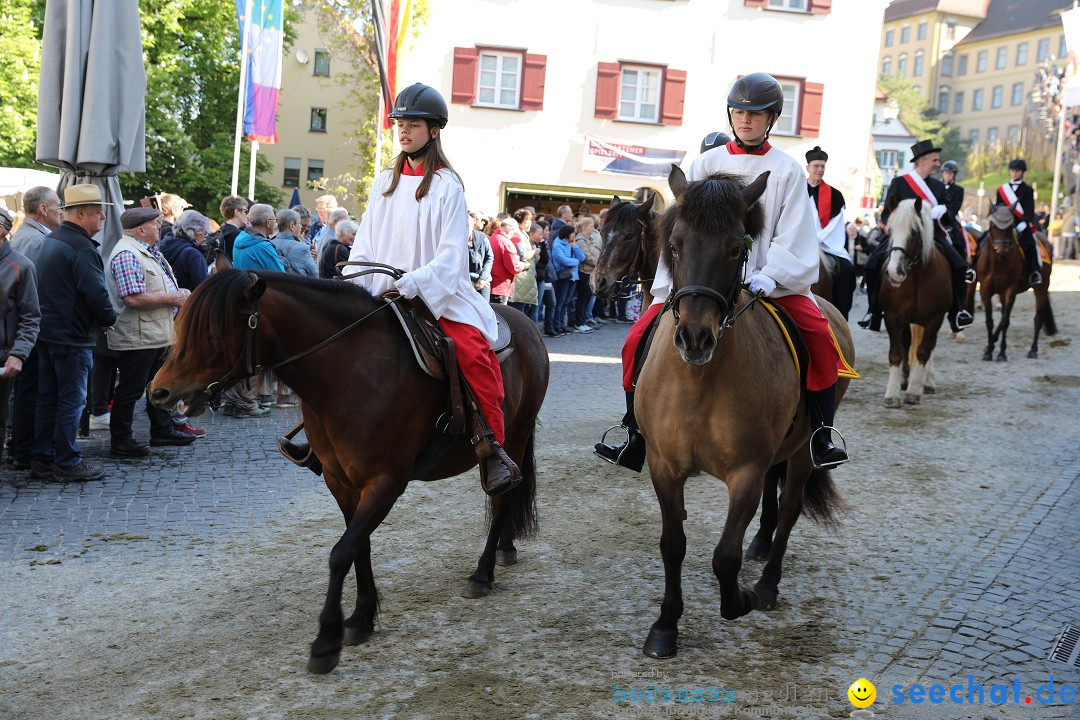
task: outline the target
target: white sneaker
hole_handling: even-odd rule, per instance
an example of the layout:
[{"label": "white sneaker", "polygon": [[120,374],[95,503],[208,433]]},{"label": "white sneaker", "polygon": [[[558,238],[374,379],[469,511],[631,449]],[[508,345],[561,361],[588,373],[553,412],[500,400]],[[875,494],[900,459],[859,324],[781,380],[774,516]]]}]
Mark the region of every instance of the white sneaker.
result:
[{"label": "white sneaker", "polygon": [[91,415],[89,419],[89,428],[91,431],[98,430],[110,430],[110,425],[111,413],[106,413],[99,416]]},{"label": "white sneaker", "polygon": [[587,325],[578,325],[574,330],[575,332],[584,334],[594,332],[595,329]]}]

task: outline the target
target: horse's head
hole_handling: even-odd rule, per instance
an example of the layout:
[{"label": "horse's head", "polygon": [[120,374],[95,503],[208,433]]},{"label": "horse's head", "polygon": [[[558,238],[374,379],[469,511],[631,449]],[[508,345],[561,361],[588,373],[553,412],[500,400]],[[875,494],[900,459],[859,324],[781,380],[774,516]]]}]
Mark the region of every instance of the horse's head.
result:
[{"label": "horse's head", "polygon": [[251,370],[246,366],[254,362],[254,334],[258,324],[257,305],[267,287],[266,281],[252,273],[235,270],[214,273],[197,287],[181,308],[175,321],[176,337],[170,353],[150,384],[148,397],[156,407],[170,409],[183,400],[188,407],[186,414],[194,416],[203,413],[208,402],[215,401],[231,380],[243,378]]},{"label": "horse's head", "polygon": [[1010,207],[1003,205],[998,205],[993,208],[990,217],[989,229],[987,235],[998,260],[1004,261],[1009,253],[1017,246],[1017,242],[1014,225],[1014,217]]},{"label": "horse's head", "polygon": [[681,169],[673,165],[667,181],[677,201],[664,215],[661,224],[662,252],[673,277],[671,307],[676,323],[674,343],[685,362],[701,365],[710,362],[720,337],[726,328],[738,297],[751,244],[764,228],[764,211],[757,202],[765,190],[769,172],[764,172],[747,186],[735,175],[717,174],[700,181],[688,182]]},{"label": "horse's head", "polygon": [[931,261],[933,250],[933,222],[929,205],[923,202],[921,198],[890,202],[890,214],[888,222],[888,230],[890,238],[889,254],[887,259],[886,276],[889,282],[895,287],[900,286],[907,277],[912,268],[919,263],[927,264]]},{"label": "horse's head", "polygon": [[600,230],[603,240],[603,246],[591,278],[592,291],[600,298],[608,298],[618,283],[624,280],[635,283],[642,274],[654,272],[655,267],[647,267],[649,256],[655,242],[652,224],[657,213],[652,210],[654,195],[638,206],[631,201],[623,201],[615,195]]}]

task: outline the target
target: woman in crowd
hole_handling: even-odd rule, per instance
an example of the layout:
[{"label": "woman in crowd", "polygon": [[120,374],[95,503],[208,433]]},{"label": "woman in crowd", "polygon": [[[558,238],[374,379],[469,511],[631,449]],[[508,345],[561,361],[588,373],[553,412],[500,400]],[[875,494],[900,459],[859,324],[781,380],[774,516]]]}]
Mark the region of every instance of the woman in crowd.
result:
[{"label": "woman in crowd", "polygon": [[334,236],[330,240],[320,259],[319,277],[326,278],[333,278],[342,276],[341,268],[336,267],[338,263],[349,260],[351,251],[359,225],[353,220],[343,220],[338,222],[334,230]]},{"label": "woman in crowd", "polygon": [[540,251],[536,244],[542,238],[542,227],[530,224],[528,236],[523,242],[519,242],[516,246],[520,258],[524,258],[523,265],[525,270],[515,278],[513,294],[510,304],[528,316],[535,322],[537,318],[538,294],[538,288],[536,260],[539,256]]},{"label": "woman in crowd", "polygon": [[590,283],[591,275],[600,256],[601,237],[596,228],[596,222],[593,216],[585,216],[575,224],[576,245],[583,253],[585,258],[578,267],[578,279],[576,283],[576,302],[575,329],[581,333],[600,325],[593,319],[592,308],[594,298]]},{"label": "woman in crowd", "polygon": [[493,256],[491,297],[490,302],[494,304],[508,304],[513,294],[514,278],[525,270],[513,240],[518,227],[517,222],[508,216],[500,221],[499,226],[490,237]]},{"label": "woman in crowd", "polygon": [[286,271],[305,276],[314,277],[319,276],[311,251],[311,247],[304,238],[302,222],[299,213],[294,210],[280,210],[276,215],[278,231],[272,239],[275,249],[285,265]]},{"label": "woman in crowd", "polygon": [[[575,246],[574,226],[564,225],[558,231],[552,250],[556,275],[555,290],[556,306],[554,331],[559,334],[567,334],[568,305],[578,279],[578,267],[585,258],[583,251]],[[590,332],[594,329],[586,326],[588,330],[574,330],[578,332]]]}]

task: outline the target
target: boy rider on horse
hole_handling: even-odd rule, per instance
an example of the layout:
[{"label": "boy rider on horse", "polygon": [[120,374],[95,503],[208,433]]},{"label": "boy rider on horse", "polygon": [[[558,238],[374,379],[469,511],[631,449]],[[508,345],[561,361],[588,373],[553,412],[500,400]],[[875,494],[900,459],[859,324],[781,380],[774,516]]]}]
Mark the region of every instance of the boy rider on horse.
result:
[{"label": "boy rider on horse", "polygon": [[[949,313],[949,319],[953,332],[959,332],[973,323],[974,317],[964,308],[968,266],[963,254],[955,248],[954,243],[963,241],[952,238],[948,230],[955,223],[947,205],[946,189],[943,183],[932,177],[940,165],[940,148],[934,148],[932,140],[923,140],[911,146],[913,170],[894,178],[889,186],[879,227],[885,231],[891,207],[903,200],[920,198],[930,206],[934,230],[934,242],[952,267],[953,306]],[[880,268],[888,252],[889,244],[883,242],[868,259],[865,269],[869,305],[868,316],[858,322],[859,326],[874,331],[880,331],[882,311],[878,302],[880,287]]]},{"label": "boy rider on horse", "polygon": [[845,202],[841,192],[823,181],[828,155],[819,145],[806,152],[807,190],[816,212],[817,235],[821,251],[835,259],[836,268],[831,300],[846,320],[850,311],[856,284],[856,272],[847,249],[847,236],[844,218]]},{"label": "boy rider on horse", "polygon": [[444,155],[440,135],[448,120],[448,108],[442,96],[434,88],[418,83],[402,90],[388,116],[396,122],[401,152],[390,167],[375,178],[367,208],[356,235],[349,260],[384,263],[407,272],[398,280],[384,274],[370,274],[355,279],[376,296],[395,289],[406,298],[422,298],[446,335],[455,341],[459,369],[475,396],[481,428],[473,442],[483,467],[484,490],[491,496],[510,489],[521,480],[520,471],[501,448],[504,438],[504,420],[501,405],[504,395],[501,369],[491,346],[498,336],[496,317],[491,305],[473,288],[468,271],[465,239],[470,225],[461,180]]},{"label": "boy rider on horse", "polygon": [[1041,285],[1043,281],[1040,270],[1041,264],[1036,241],[1034,237],[1035,225],[1034,190],[1022,180],[1027,168],[1026,162],[1020,158],[1015,158],[1009,164],[1010,181],[1000,186],[997,191],[998,204],[1008,206],[1014,217],[1014,227],[1024,254],[1029,286]]},{"label": "boy rider on horse", "polygon": [[956,177],[959,169],[956,160],[947,160],[941,165],[942,177],[945,190],[945,204],[948,215],[954,220],[949,228],[949,236],[954,247],[961,256],[970,261],[969,267],[965,274],[966,283],[975,283],[974,258],[974,253],[969,254],[969,249],[967,245],[968,236],[962,224],[962,207],[965,193],[963,187],[956,183]]},{"label": "boy rider on horse", "polygon": [[[809,290],[818,277],[819,259],[814,209],[805,190],[805,182],[800,163],[768,143],[769,133],[783,109],[783,90],[771,75],[754,73],[736,80],[727,97],[728,119],[736,140],[709,150],[692,162],[686,177],[694,182],[720,172],[738,174],[748,183],[765,171],[770,171],[762,201],[767,221],[761,235],[754,239],[745,270],[750,292],[772,296],[793,318],[803,334],[810,357],[807,386],[813,434],[811,448],[815,465],[822,469],[849,461],[846,451],[832,442],[831,432],[835,409],[838,369],[848,376],[857,376],[842,359],[830,328]],[[653,304],[632,329],[623,348],[624,388],[627,392],[628,413],[624,420],[630,439],[620,447],[597,443],[596,454],[613,463],[640,470],[644,463],[645,445],[633,417],[634,354],[646,326],[659,314],[672,290],[671,271],[662,259],[652,286]]]}]

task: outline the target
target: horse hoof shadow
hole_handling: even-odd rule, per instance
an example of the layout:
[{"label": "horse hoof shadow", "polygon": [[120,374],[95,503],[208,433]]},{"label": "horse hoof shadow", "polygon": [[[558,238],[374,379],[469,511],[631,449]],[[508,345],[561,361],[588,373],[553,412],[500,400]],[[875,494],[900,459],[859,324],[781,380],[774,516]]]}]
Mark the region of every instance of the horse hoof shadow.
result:
[{"label": "horse hoof shadow", "polygon": [[496,554],[496,564],[500,566],[511,566],[517,564],[517,550],[498,550]]},{"label": "horse hoof shadow", "polygon": [[677,653],[677,637],[678,633],[677,629],[669,630],[659,630],[655,628],[651,628],[644,645],[643,652],[646,656],[656,659],[669,659],[675,657]]},{"label": "horse hoof shadow", "polygon": [[886,397],[883,404],[885,408],[896,409],[902,407],[902,403],[899,397]]},{"label": "horse hoof shadow", "polygon": [[368,641],[373,633],[373,628],[360,625],[352,626],[345,624],[342,643],[347,646],[356,646]]},{"label": "horse hoof shadow", "polygon": [[765,611],[777,609],[778,604],[778,588],[773,585],[767,585],[760,582],[753,587],[753,593],[757,599],[756,609]]},{"label": "horse hoof shadow", "polygon": [[908,393],[905,393],[903,397],[903,404],[916,405],[921,403],[921,395],[917,395]]},{"label": "horse hoof shadow", "polygon": [[469,579],[461,592],[461,597],[472,599],[478,599],[487,596],[492,591],[492,584]]},{"label": "horse hoof shadow", "polygon": [[771,542],[755,537],[750,544],[745,552],[745,558],[753,560],[767,560],[771,551]]},{"label": "horse hoof shadow", "polygon": [[307,665],[307,670],[309,673],[322,675],[330,672],[336,667],[339,662],[340,656],[340,648],[325,655],[317,656],[313,654],[309,659]]}]

